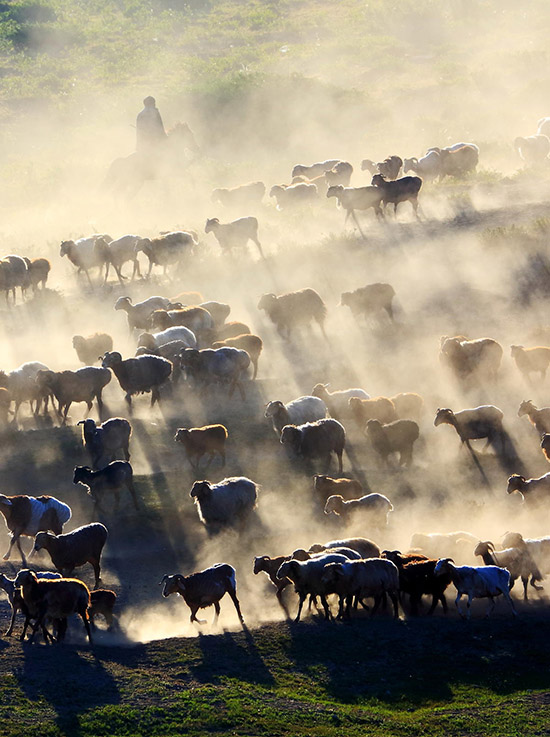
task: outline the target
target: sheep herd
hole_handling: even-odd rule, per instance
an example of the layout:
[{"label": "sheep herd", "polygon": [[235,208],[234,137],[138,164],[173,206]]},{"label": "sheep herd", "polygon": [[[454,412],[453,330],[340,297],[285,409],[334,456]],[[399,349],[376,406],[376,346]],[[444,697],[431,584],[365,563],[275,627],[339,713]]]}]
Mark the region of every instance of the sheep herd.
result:
[{"label": "sheep herd", "polygon": [[[280,287],[256,296],[246,322],[231,319],[234,305],[192,291],[172,293],[173,278],[181,279],[192,259],[206,259],[197,230],[172,230],[151,238],[129,233],[115,239],[104,232],[61,242],[59,253],[75,266],[78,289],[101,295],[115,321],[126,312],[127,342],[105,332],[74,336],[71,342],[81,368],[54,370],[40,361],[28,361],[10,371],[0,371],[0,422],[19,433],[21,406],[28,402],[32,420],[62,427],[76,425],[89,466],[70,459],[73,485],[85,488],[95,520],[64,533],[73,513],[66,501],[52,496],[0,495],[0,509],[11,537],[5,561],[16,545],[24,568],[12,579],[0,573],[0,584],[13,608],[7,635],[11,635],[18,612],[25,616],[21,639],[41,632],[45,642],[62,641],[70,614],[79,614],[91,644],[94,617],[101,613],[109,627],[118,627],[117,594],[100,587],[102,554],[108,541],[122,534],[120,504],[146,515],[140,481],[134,478],[135,431],[144,408],[143,394],[150,394],[150,412],[177,414],[190,398],[206,403],[214,397],[216,405],[206,424],[162,429],[165,443],[175,444],[195,482],[186,485],[187,510],[194,505],[206,546],[226,535],[239,541],[239,561],[217,562],[198,572],[165,573],[160,560],[158,574],[163,597],[179,593],[191,611],[190,621],[202,624],[197,611],[213,605],[217,619],[226,592],[232,600],[240,623],[245,625],[237,590],[237,571],[244,555],[249,573],[267,575],[283,614],[298,621],[320,603],[324,620],[357,618],[360,606],[373,615],[390,603],[393,617],[424,614],[423,597],[430,597],[428,616],[440,605],[446,614],[448,587],[454,586],[459,614],[463,595],[468,598],[468,618],[473,599],[489,599],[488,617],[498,596],[506,600],[514,616],[518,614],[510,590],[519,578],[527,601],[550,569],[550,537],[531,538],[509,530],[500,547],[467,531],[416,533],[396,550],[391,532],[394,517],[406,512],[406,501],[362,482],[353,458],[358,448],[367,447],[378,473],[387,479],[404,478],[425,462],[424,449],[436,427],[450,425],[478,465],[494,457],[508,470],[501,494],[522,494],[525,509],[540,510],[550,496],[550,473],[529,479],[513,451],[509,426],[525,415],[532,424],[544,457],[550,460],[550,409],[524,399],[514,418],[492,403],[448,407],[436,405],[410,385],[386,396],[372,396],[362,386],[333,386],[326,381],[302,387],[299,397],[279,394],[273,381],[274,351],[284,355],[314,337],[331,353],[334,339],[328,323],[335,308],[323,300],[321,285],[284,291]],[[370,186],[350,187],[353,165],[338,158],[292,168],[288,183],[271,186],[277,213],[308,206],[322,194],[334,199],[365,237],[355,213],[372,209],[377,218],[384,221],[387,206],[409,201],[417,218],[423,181],[470,176],[479,163],[480,149],[473,143],[459,143],[443,148],[430,148],[423,157],[406,159],[393,155],[378,163],[365,158],[360,167],[373,177]],[[265,531],[263,486],[246,475],[222,476],[234,439],[227,415],[234,411],[242,414],[242,426],[270,425],[269,454],[309,486],[316,526],[333,525],[347,535],[299,547],[281,551]],[[550,361],[550,346],[510,344],[509,357],[498,339],[451,334],[442,337],[429,358],[464,398],[490,395],[507,360],[525,384],[544,381]],[[341,292],[339,306],[360,330],[381,329],[399,335],[399,293],[392,284],[356,274],[354,289]],[[248,214],[226,223],[209,217],[203,230],[214,237],[228,263],[252,241],[258,251],[258,266],[265,269],[272,256],[259,239],[259,219]],[[18,289],[46,293],[50,261],[9,255],[0,261],[0,288],[10,310]],[[214,188],[211,199],[214,204],[243,210],[261,202],[268,188],[257,180],[234,188]],[[549,155],[546,134],[515,140],[523,160],[534,163]],[[56,572],[30,570],[20,538],[34,538],[32,555],[45,549]],[[71,575],[87,564],[94,570],[94,590]],[[120,417],[111,415],[104,391],[120,400]],[[86,416],[72,424],[71,409],[86,404]],[[111,265],[118,281],[115,291],[107,289]],[[250,398],[260,392],[264,401],[259,413]],[[476,440],[486,440],[486,456],[475,449]],[[247,323],[264,326],[258,336]],[[258,579],[251,579],[263,598]],[[143,277],[143,258],[149,265]]]}]

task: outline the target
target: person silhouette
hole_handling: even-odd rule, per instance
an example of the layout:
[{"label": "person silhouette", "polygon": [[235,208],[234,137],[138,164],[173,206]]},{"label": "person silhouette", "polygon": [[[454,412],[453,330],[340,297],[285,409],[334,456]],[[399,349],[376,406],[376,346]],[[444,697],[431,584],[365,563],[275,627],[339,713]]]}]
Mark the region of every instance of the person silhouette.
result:
[{"label": "person silhouette", "polygon": [[148,96],[143,101],[144,107],[138,115],[136,121],[136,151],[141,153],[150,154],[156,151],[160,142],[166,139],[166,134],[161,116],[156,104],[155,98]]}]

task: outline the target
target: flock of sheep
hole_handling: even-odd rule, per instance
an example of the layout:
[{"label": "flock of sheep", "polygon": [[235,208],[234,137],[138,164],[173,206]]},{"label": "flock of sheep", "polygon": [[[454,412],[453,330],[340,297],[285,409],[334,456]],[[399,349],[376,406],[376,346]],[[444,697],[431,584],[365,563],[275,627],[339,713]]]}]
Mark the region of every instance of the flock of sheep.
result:
[{"label": "flock of sheep", "polygon": [[[381,547],[397,503],[388,496],[368,490],[351,474],[347,460],[351,436],[369,445],[384,474],[412,468],[429,416],[434,425],[450,424],[473,457],[478,457],[470,442],[484,438],[497,456],[506,457],[511,447],[502,409],[490,404],[458,409],[429,407],[424,398],[412,390],[373,398],[360,386],[331,390],[327,383],[316,383],[307,394],[286,402],[272,395],[264,406],[263,421],[273,426],[272,451],[286,453],[284,464],[312,476],[311,491],[318,510],[347,527],[360,525],[366,537],[342,537],[275,555],[263,554],[250,532],[261,528],[262,491],[257,483],[243,475],[214,480],[199,478],[216,465],[226,466],[226,444],[231,435],[220,414],[217,422],[199,427],[178,427],[174,437],[197,479],[188,490],[209,540],[229,530],[243,539],[253,574],[266,573],[285,616],[290,616],[289,591],[297,593],[297,622],[309,597],[310,608],[320,601],[326,619],[353,617],[360,605],[374,614],[390,599],[394,616],[422,613],[422,597],[431,596],[429,615],[440,605],[447,612],[446,590],[453,584],[459,613],[462,596],[472,599],[489,599],[489,614],[500,595],[517,615],[510,589],[521,578],[525,600],[550,568],[550,537],[532,539],[509,531],[500,548],[465,531],[414,534],[407,551]],[[78,422],[90,466],[74,466],[73,483],[87,489],[95,513],[114,520],[110,534],[105,524],[96,521],[63,533],[73,514],[68,504],[52,496],[0,495],[0,508],[11,536],[6,561],[16,545],[24,567],[12,580],[2,573],[0,583],[12,606],[11,635],[18,611],[25,617],[21,638],[41,632],[46,642],[64,639],[68,616],[79,613],[91,643],[94,616],[103,615],[109,627],[116,627],[116,592],[100,588],[102,552],[109,536],[115,534],[121,491],[139,511],[142,506],[131,463],[133,408],[149,393],[151,405],[171,406],[189,391],[198,399],[219,396],[221,408],[246,402],[264,352],[264,340],[242,321],[228,320],[232,306],[189,291],[169,297],[154,294],[152,285],[148,297],[137,302],[126,294],[110,301],[113,314],[124,312],[135,354],[124,357],[110,333],[73,336],[73,347],[83,368],[55,371],[37,360],[0,374],[0,421],[17,425],[21,406],[28,401],[33,417],[50,416],[61,426],[68,422],[72,405],[86,403],[86,416]],[[480,161],[476,144],[460,143],[444,148],[432,148],[420,159],[391,156],[377,164],[365,158],[360,168],[373,174],[371,186],[349,187],[353,165],[336,159],[294,167],[289,184],[273,186],[270,193],[280,210],[312,201],[323,192],[357,222],[356,212],[371,209],[382,219],[387,205],[409,201],[416,215],[423,180],[471,174]],[[96,268],[105,286],[111,265],[123,290],[129,277],[122,272],[126,264],[132,264],[131,279],[141,278],[140,257],[149,261],[143,284],[151,284],[152,267],[161,267],[163,277],[178,276],[201,247],[197,232],[180,230],[149,238],[128,234],[113,240],[106,232],[60,243],[60,252],[95,291],[91,271]],[[271,347],[277,339],[284,349],[313,327],[328,344],[326,325],[329,308],[316,289],[308,287],[293,291],[262,294],[257,303],[257,317],[263,316]],[[463,391],[497,383],[505,350],[495,339],[442,336],[438,362]],[[164,598],[178,592],[191,610],[191,623],[201,608],[214,606],[217,619],[224,594],[228,593],[243,624],[234,565],[222,562],[187,575],[159,573]],[[366,283],[359,276],[356,290],[341,293],[340,303],[360,325],[395,325],[395,288],[387,282]],[[0,261],[0,289],[15,303],[17,289],[44,292],[50,269],[49,261],[9,255]],[[216,238],[225,256],[253,241],[264,262],[257,217],[245,216],[227,223],[209,217],[204,230]],[[511,357],[527,383],[537,374],[543,381],[550,363],[550,347],[511,345]],[[550,495],[550,473],[531,479],[514,472],[508,479],[507,493],[519,492],[534,509]],[[242,209],[266,196],[265,184],[255,182],[238,187],[213,190],[212,202]],[[550,461],[550,410],[525,399],[517,411],[534,425],[545,457]],[[532,163],[540,158],[550,119],[542,120],[538,135],[516,142],[523,158]],[[57,573],[30,570],[20,537],[34,537],[33,553],[46,550]],[[105,418],[104,389],[117,381],[127,416]],[[94,570],[94,590],[71,575],[88,563]],[[87,417],[96,405],[101,423]],[[483,565],[470,565],[479,556]]]}]

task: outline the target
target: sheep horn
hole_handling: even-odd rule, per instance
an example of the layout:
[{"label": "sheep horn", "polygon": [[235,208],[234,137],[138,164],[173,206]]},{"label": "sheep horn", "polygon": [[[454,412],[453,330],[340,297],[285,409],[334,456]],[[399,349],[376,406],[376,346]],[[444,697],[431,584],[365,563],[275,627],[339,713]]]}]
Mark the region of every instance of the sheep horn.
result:
[{"label": "sheep horn", "polygon": [[169,574],[165,574],[162,579],[159,583],[159,585],[161,585],[170,577]]},{"label": "sheep horn", "polygon": [[495,547],[493,543],[489,541],[486,542],[486,543],[490,550],[493,551],[495,550]]}]

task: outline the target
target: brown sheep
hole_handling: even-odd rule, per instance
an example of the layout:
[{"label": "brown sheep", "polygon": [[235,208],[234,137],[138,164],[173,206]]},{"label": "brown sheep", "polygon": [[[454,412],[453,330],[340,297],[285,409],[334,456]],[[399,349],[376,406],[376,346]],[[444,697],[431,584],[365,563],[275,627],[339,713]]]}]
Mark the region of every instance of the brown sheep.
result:
[{"label": "brown sheep", "polygon": [[366,433],[374,448],[384,463],[388,466],[389,455],[395,452],[400,452],[399,464],[409,466],[412,462],[412,458],[414,442],[419,438],[419,427],[417,423],[411,420],[397,420],[391,423],[383,425],[377,420],[368,420],[366,427]]},{"label": "brown sheep", "polygon": [[440,355],[440,361],[449,367],[458,378],[463,380],[473,376],[492,382],[496,381],[503,353],[503,349],[498,342],[490,338],[483,338],[470,341],[462,336],[449,337],[445,336],[441,338]]},{"label": "brown sheep", "polygon": [[95,629],[94,617],[100,614],[104,617],[109,629],[117,622],[113,613],[114,606],[116,605],[117,595],[114,591],[106,589],[96,589],[90,592],[90,605],[88,609],[88,613],[92,629]]},{"label": "brown sheep", "polygon": [[202,456],[209,453],[208,466],[217,452],[221,457],[223,467],[225,464],[225,443],[228,436],[228,432],[224,425],[218,424],[213,425],[209,425],[198,428],[178,428],[174,438],[175,442],[179,442],[184,446],[188,460],[194,469],[198,469]]},{"label": "brown sheep", "polygon": [[349,401],[350,410],[360,429],[364,428],[367,421],[372,419],[376,419],[383,424],[387,424],[398,419],[398,415],[392,400],[385,397],[379,397],[367,399],[361,399],[357,397],[351,397]]},{"label": "brown sheep", "polygon": [[418,420],[422,413],[424,402],[423,398],[419,394],[412,392],[405,392],[397,394],[390,398],[393,403],[396,410],[397,414],[400,419],[413,419]]},{"label": "brown sheep", "polygon": [[527,381],[530,382],[530,373],[540,373],[542,382],[545,378],[550,363],[550,348],[541,346],[526,348],[520,345],[511,345],[511,355],[515,362],[517,367]]},{"label": "brown sheep", "polygon": [[344,478],[336,479],[323,474],[317,474],[313,476],[313,489],[320,500],[324,504],[329,496],[335,495],[339,495],[347,500],[357,498],[363,495],[363,488],[360,482],[354,479],[350,479]]},{"label": "brown sheep", "polygon": [[246,351],[250,357],[251,362],[254,368],[252,379],[256,379],[258,368],[258,362],[263,346],[263,340],[258,336],[250,334],[242,334],[235,337],[217,341],[212,344],[212,348],[216,349],[225,346],[234,347]]},{"label": "brown sheep", "polygon": [[355,318],[362,316],[366,317],[381,311],[385,311],[391,321],[394,319],[392,301],[395,295],[395,291],[390,284],[382,283],[374,283],[357,289],[352,292],[344,292],[341,296],[340,306],[348,306]]},{"label": "brown sheep", "polygon": [[264,310],[270,319],[276,326],[278,331],[283,337],[290,338],[292,328],[298,323],[309,323],[312,319],[317,322],[324,337],[326,338],[324,327],[327,312],[325,304],[319,294],[310,287],[296,291],[287,293],[277,296],[272,293],[263,294],[258,304],[258,309]]}]

